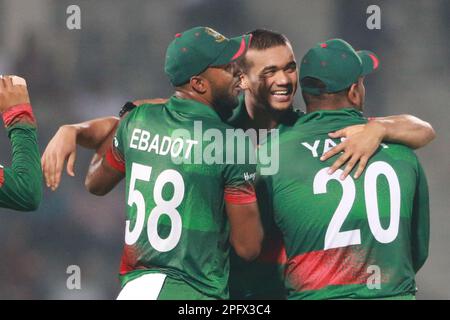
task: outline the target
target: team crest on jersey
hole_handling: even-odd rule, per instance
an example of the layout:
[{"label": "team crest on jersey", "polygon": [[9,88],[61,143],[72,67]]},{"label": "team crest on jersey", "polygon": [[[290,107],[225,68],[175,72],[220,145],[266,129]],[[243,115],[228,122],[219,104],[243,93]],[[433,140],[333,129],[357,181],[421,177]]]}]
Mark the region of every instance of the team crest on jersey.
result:
[{"label": "team crest on jersey", "polygon": [[221,34],[214,30],[210,28],[206,27],[205,30],[205,32],[215,38],[216,42],[220,42],[218,43],[225,41],[226,38]]}]

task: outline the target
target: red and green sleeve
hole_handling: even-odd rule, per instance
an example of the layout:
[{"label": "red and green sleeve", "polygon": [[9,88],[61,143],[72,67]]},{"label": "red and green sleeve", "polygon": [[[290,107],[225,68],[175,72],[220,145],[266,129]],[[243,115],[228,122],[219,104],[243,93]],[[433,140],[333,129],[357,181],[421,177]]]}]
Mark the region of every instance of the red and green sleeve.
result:
[{"label": "red and green sleeve", "polygon": [[114,140],[113,143],[108,149],[106,152],[105,156],[105,160],[109,165],[110,166],[116,170],[122,173],[125,173],[125,162],[122,155],[114,145]]},{"label": "red and green sleeve", "polygon": [[224,198],[225,202],[236,205],[241,205],[253,203],[257,202],[255,187],[256,165],[248,164],[226,164],[223,174],[224,178]]},{"label": "red and green sleeve", "polygon": [[128,119],[121,113],[122,118],[117,129],[115,134],[111,145],[106,152],[104,160],[113,168],[121,173],[125,173],[125,167],[124,146],[125,144],[122,137],[123,135],[123,130],[124,124]]},{"label": "red and green sleeve", "polygon": [[257,202],[255,187],[256,171],[256,164],[251,160],[256,160],[256,156],[254,150],[250,137],[246,137],[244,144],[247,148],[245,150],[252,153],[247,155],[244,162],[237,159],[237,155],[241,152],[240,151],[237,145],[227,145],[224,151],[225,153],[225,159],[231,158],[235,160],[230,163],[225,163],[223,168],[224,194],[224,199],[226,203],[237,205],[243,205]]},{"label": "red and green sleeve", "polygon": [[11,167],[6,167],[0,166],[0,207],[23,211],[32,211],[37,209],[42,199],[42,173],[36,131],[36,122],[30,104],[23,104],[12,107],[2,114],[3,119],[12,148],[12,163]]}]

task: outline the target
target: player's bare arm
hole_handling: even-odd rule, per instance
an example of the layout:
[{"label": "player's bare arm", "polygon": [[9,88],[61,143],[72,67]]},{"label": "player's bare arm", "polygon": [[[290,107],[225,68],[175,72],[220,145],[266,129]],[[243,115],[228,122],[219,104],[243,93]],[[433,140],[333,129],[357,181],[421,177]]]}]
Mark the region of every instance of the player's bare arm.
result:
[{"label": "player's bare arm", "polygon": [[91,193],[98,196],[102,196],[108,193],[124,178],[125,174],[121,172],[110,166],[107,162],[102,159],[98,160],[99,156],[100,155],[96,154],[93,159],[90,165],[85,181],[85,185],[87,190]]},{"label": "player's bare arm", "polygon": [[54,191],[57,189],[60,183],[62,171],[67,160],[66,170],[69,176],[75,176],[74,166],[76,155],[76,150],[77,144],[88,149],[98,149],[109,135],[116,127],[119,121],[118,117],[107,117],[105,118],[100,118],[76,124],[65,125],[61,126],[55,135],[48,144],[41,159],[46,185]]},{"label": "player's bare arm", "polygon": [[[76,157],[76,146],[79,145],[85,148],[98,151],[101,146],[118,125],[120,118],[112,116],[108,117],[99,118],[75,124],[62,125],[47,146],[42,158],[42,165],[47,187],[55,191],[59,186],[64,165],[67,162],[66,170],[68,175],[75,176],[74,166]],[[158,98],[154,99],[135,100],[133,104],[137,106],[144,104],[152,104],[164,103],[167,99]],[[98,161],[95,154],[91,165]]]},{"label": "player's bare arm", "polygon": [[361,175],[365,168],[368,160],[376,151],[382,141],[400,143],[406,145],[411,148],[416,149],[424,146],[435,138],[435,134],[434,130],[430,124],[416,117],[409,115],[398,115],[374,119],[367,124],[351,126],[329,134],[331,138],[340,138],[345,137],[347,139],[324,154],[321,159],[324,161],[341,152],[344,152],[334,163],[330,169],[330,175],[339,168],[346,164],[341,178],[344,179],[357,164],[359,165],[353,177],[357,178]]},{"label": "player's bare arm", "polygon": [[[104,157],[108,150],[112,145],[114,134],[119,122],[116,122],[114,128],[109,133],[107,137],[103,139],[101,145],[96,147],[96,151],[91,161],[85,180],[85,186],[90,193],[100,196],[106,195],[108,193],[122,180],[124,176],[122,172],[116,170],[109,165],[104,159]],[[155,99],[149,99],[137,100],[133,102],[133,106],[139,106],[145,104],[161,104],[166,103],[168,99],[157,98]],[[127,112],[120,115],[125,116]]]},{"label": "player's bare arm", "polygon": [[226,209],[230,224],[230,242],[233,246],[237,254],[242,258],[249,261],[257,258],[260,252],[263,238],[263,230],[260,219],[259,209],[256,202],[248,204],[233,204],[226,202]]},{"label": "player's bare arm", "polygon": [[134,105],[139,106],[145,104],[163,104],[167,102],[169,100],[166,98],[155,98],[153,99],[147,99],[137,100],[133,102]]},{"label": "player's bare arm", "polygon": [[383,141],[403,144],[413,149],[417,149],[423,147],[432,141],[437,136],[431,124],[416,117],[411,115],[394,115],[394,116],[375,118],[372,122],[381,124],[385,130]]},{"label": "player's bare arm", "polygon": [[111,147],[117,125],[110,133],[99,147],[97,148],[89,166],[88,172],[85,179],[85,188],[91,193],[95,195],[102,196],[108,194],[124,177],[124,173],[112,167],[105,159],[105,155]]}]

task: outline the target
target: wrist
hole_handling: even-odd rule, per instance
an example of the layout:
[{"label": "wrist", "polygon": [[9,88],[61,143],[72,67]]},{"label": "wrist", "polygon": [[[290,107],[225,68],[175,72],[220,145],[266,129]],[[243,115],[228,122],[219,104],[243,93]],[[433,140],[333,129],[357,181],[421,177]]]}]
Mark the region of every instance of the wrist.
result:
[{"label": "wrist", "polygon": [[65,136],[66,138],[71,140],[74,139],[75,141],[75,143],[78,139],[79,132],[76,125],[66,124],[68,125],[63,125],[59,128],[59,132]]},{"label": "wrist", "polygon": [[67,125],[62,125],[60,128],[60,130],[65,132],[69,132],[73,133],[78,134],[79,130],[77,127],[77,125],[71,124],[65,124]]},{"label": "wrist", "polygon": [[3,122],[7,128],[12,126],[17,123],[27,123],[34,126],[36,125],[36,123],[32,109],[31,104],[29,103],[22,103],[11,106],[6,110],[2,114]]},{"label": "wrist", "polygon": [[370,121],[369,120],[368,126],[372,128],[376,133],[379,138],[379,140],[380,142],[388,138],[388,126],[385,122],[385,120],[376,119],[376,118]]}]

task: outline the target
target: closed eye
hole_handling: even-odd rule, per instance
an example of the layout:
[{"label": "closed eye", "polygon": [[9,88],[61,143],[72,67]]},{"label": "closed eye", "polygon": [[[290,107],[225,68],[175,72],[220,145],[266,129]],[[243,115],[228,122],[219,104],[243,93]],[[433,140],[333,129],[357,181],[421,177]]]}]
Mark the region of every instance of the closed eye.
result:
[{"label": "closed eye", "polygon": [[262,70],[261,75],[264,77],[269,77],[274,75],[278,69],[275,67],[267,67]]}]

